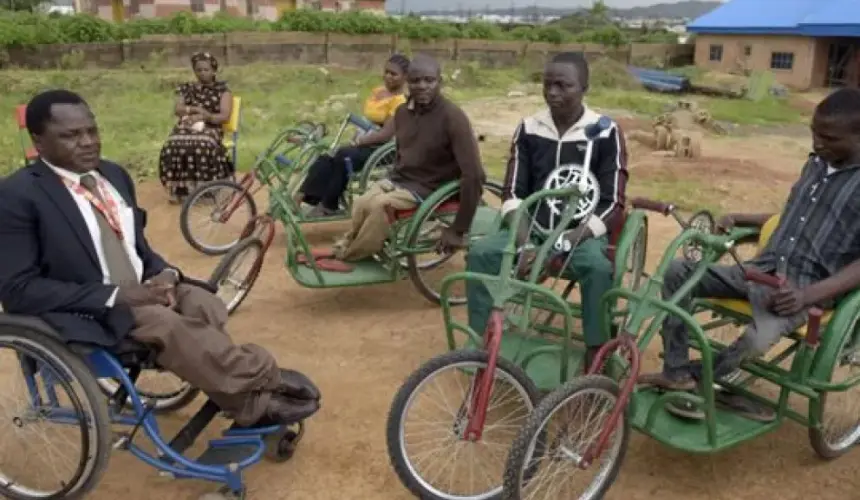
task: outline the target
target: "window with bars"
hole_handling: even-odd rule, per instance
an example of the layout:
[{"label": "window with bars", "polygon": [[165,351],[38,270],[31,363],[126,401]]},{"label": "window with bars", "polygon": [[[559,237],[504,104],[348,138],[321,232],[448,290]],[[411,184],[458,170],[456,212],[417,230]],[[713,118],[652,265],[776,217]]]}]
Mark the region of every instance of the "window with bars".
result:
[{"label": "window with bars", "polygon": [[203,13],[205,10],[205,1],[203,0],[190,0],[191,11],[195,13]]},{"label": "window with bars", "polygon": [[770,65],[771,69],[784,70],[792,70],[794,61],[794,53],[788,52],[772,52],[771,57],[771,61]]},{"label": "window with bars", "polygon": [[723,56],[723,45],[710,45],[709,50],[709,60],[717,62],[721,61]]}]

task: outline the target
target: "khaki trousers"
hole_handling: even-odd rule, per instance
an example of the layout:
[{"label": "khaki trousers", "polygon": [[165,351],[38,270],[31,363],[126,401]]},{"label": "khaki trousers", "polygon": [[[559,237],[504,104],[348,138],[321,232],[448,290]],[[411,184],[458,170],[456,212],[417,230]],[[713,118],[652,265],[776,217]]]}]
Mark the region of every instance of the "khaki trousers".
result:
[{"label": "khaki trousers", "polygon": [[336,244],[335,253],[338,259],[346,261],[358,261],[368,258],[381,251],[387,238],[390,225],[387,213],[387,207],[396,210],[406,210],[415,208],[418,204],[413,194],[409,191],[396,186],[388,180],[383,180],[370,185],[365,193],[354,200],[352,210],[352,229]]},{"label": "khaki trousers", "polygon": [[205,393],[226,413],[240,425],[253,425],[265,414],[272,392],[280,380],[280,370],[273,356],[261,346],[253,344],[235,345],[224,328],[227,318],[226,307],[218,297],[196,286],[181,284],[177,286],[177,306],[175,310],[159,305],[132,308],[136,328],[129,334],[133,339],[159,348],[157,363]]}]

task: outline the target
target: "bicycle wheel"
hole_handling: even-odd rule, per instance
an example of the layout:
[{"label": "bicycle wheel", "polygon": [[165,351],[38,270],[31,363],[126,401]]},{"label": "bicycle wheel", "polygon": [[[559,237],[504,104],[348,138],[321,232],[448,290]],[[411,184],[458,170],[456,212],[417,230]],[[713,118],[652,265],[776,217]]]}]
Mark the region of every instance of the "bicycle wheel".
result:
[{"label": "bicycle wheel", "polygon": [[183,237],[193,248],[207,255],[223,255],[239,242],[241,234],[247,223],[257,215],[257,208],[253,197],[238,183],[227,180],[217,180],[201,185],[188,196],[182,206],[180,214],[180,227]]},{"label": "bicycle wheel", "polygon": [[[520,431],[509,454],[504,475],[503,500],[561,500],[565,499],[596,500],[603,498],[617,476],[627,448],[630,432],[630,423],[624,412],[600,459],[583,470],[581,466],[584,452],[597,441],[619,397],[619,387],[615,381],[602,375],[593,375],[574,379],[548,395],[536,408]],[[580,488],[575,481],[594,468],[598,468],[596,477],[586,482]],[[551,424],[557,418],[562,421],[563,429],[555,429]],[[581,441],[573,442],[578,437]]]},{"label": "bicycle wheel", "polygon": [[[152,404],[154,413],[163,414],[174,412],[185,407],[195,400],[200,391],[170,372],[157,370],[147,370],[142,372],[135,385],[138,394],[145,404]],[[99,387],[104,395],[109,397],[114,395],[119,387],[119,382],[114,379],[97,379]],[[125,408],[131,408],[130,398],[127,398],[124,404]]]},{"label": "bicycle wheel", "polygon": [[[501,492],[501,479],[504,468],[504,452],[513,441],[515,434],[539,400],[539,390],[521,369],[507,360],[499,358],[494,375],[495,379],[481,439],[475,442],[464,439],[476,373],[488,366],[488,353],[481,351],[453,351],[431,359],[409,377],[394,398],[387,422],[387,442],[390,461],[402,483],[417,497],[426,500],[496,500]],[[429,388],[429,395],[441,396],[441,401],[424,404],[420,395]],[[440,464],[430,463],[434,455],[440,459]],[[416,422],[407,422],[411,416],[416,416]],[[433,436],[434,431],[438,433],[436,442]],[[437,414],[438,420],[434,421],[433,413]]]},{"label": "bicycle wheel", "polygon": [[263,243],[257,238],[247,238],[234,247],[220,262],[209,279],[209,283],[217,289],[217,294],[224,302],[230,315],[240,306],[249,293],[259,275],[262,266],[264,255]]}]

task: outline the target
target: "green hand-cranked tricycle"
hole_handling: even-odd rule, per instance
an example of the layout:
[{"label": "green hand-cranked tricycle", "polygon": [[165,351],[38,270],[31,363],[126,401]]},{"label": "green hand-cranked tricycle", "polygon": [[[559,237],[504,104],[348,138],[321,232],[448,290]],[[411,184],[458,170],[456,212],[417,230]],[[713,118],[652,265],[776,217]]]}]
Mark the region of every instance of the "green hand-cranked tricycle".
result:
[{"label": "green hand-cranked tricycle", "polygon": [[[495,500],[501,494],[505,455],[516,434],[540,399],[540,393],[560,386],[577,372],[583,353],[577,342],[583,338],[574,332],[576,322],[583,312],[569,297],[577,279],[563,271],[574,252],[558,253],[557,242],[574,220],[583,220],[593,211],[598,195],[596,178],[580,166],[559,166],[572,182],[534,193],[522,202],[509,227],[518,228],[523,220],[535,224],[540,206],[559,208],[560,214],[548,232],[535,231],[536,258],[528,274],[517,271],[520,255],[514,230],[510,232],[498,276],[466,271],[446,276],[441,286],[443,312],[450,352],[429,360],[406,380],[392,402],[387,425],[388,451],[394,468],[404,485],[421,499]],[[647,236],[647,222],[644,211],[636,210],[627,214],[611,232],[609,256],[613,264],[613,280],[616,287],[637,288],[644,264]],[[485,332],[477,332],[453,318],[446,298],[453,285],[466,281],[483,283],[492,297],[493,307]],[[628,312],[621,302],[606,306],[606,316],[619,325]],[[556,289],[559,279],[569,281],[560,294]],[[586,131],[587,136],[594,139],[601,130]],[[587,146],[585,165],[589,162],[591,145]],[[459,342],[455,333],[465,334],[465,341]]]},{"label": "green hand-cranked tricycle", "polygon": [[[739,376],[720,379],[715,386],[713,362],[717,351],[727,346],[707,336],[705,332],[731,322],[750,323],[751,305],[741,300],[696,299],[692,311],[685,311],[677,304],[703,277],[708,267],[727,253],[742,267],[733,246],[758,235],[761,249],[778,223],[775,216],[762,229],[739,228],[721,236],[700,227],[686,227],[671,243],[654,273],[638,291],[618,287],[603,297],[607,307],[623,299],[630,305],[619,335],[602,348],[588,374],[565,383],[540,402],[518,434],[508,456],[502,498],[507,500],[576,498],[601,499],[616,478],[625,454],[631,427],[671,447],[693,453],[715,453],[777,429],[788,418],[808,427],[812,447],[823,458],[834,458],[847,452],[860,438],[860,411],[843,409],[832,400],[858,386],[860,335],[860,292],[851,293],[832,311],[810,308],[808,323],[786,338],[787,347],[769,359],[759,359],[743,363]],[[669,314],[681,319],[691,332],[691,347],[701,352],[702,370],[699,392],[667,392],[636,387],[641,353],[649,344]],[[685,245],[698,247],[702,255],[692,275],[670,299],[661,299],[662,279],[678,249]],[[775,419],[767,422],[744,417],[720,402],[734,396],[775,411]],[[688,404],[703,409],[706,418],[700,421],[681,419],[666,411],[669,405]],[[770,287],[781,287],[783,280],[748,267],[743,270],[746,280]],[[642,199],[633,205],[678,218],[672,205]],[[779,386],[774,398],[751,391],[750,383],[757,378]],[[809,399],[808,409],[804,414],[790,407],[788,401],[792,393]],[[703,325],[693,315],[705,311],[720,317]],[[604,366],[608,360],[627,369],[621,377]],[[790,369],[782,366],[790,360]]]},{"label": "green hand-cranked tricycle", "polygon": [[[261,271],[264,257],[274,238],[276,219],[284,227],[287,248],[285,262],[288,271],[300,285],[311,288],[327,288],[391,283],[409,277],[428,300],[437,303],[441,300],[435,276],[461,253],[439,254],[436,250],[439,237],[444,229],[452,224],[459,209],[459,181],[454,181],[442,186],[428,197],[415,209],[388,212],[390,226],[388,238],[382,251],[373,259],[347,264],[327,258],[333,256],[331,246],[321,249],[312,249],[301,229],[301,220],[296,214],[294,201],[285,191],[273,190],[269,191],[273,212],[252,218],[241,233],[239,240],[222,259],[209,280],[217,288],[230,313],[236,310],[248,295]],[[501,197],[501,184],[489,180],[485,183],[484,197],[475,214],[468,235],[470,239],[480,238],[496,225],[498,210],[487,201]],[[456,304],[464,304],[465,296],[449,297],[449,301]]]},{"label": "green hand-cranked tricycle", "polygon": [[250,171],[237,180],[218,180],[199,185],[184,201],[180,215],[180,228],[184,238],[196,250],[209,255],[222,255],[238,244],[243,230],[259,214],[254,195],[264,187],[269,191],[284,194],[287,198],[287,204],[277,205],[270,195],[269,210],[274,213],[280,209],[289,210],[297,223],[334,221],[348,218],[353,197],[363,193],[371,182],[385,177],[394,164],[396,152],[393,141],[379,146],[367,160],[360,171],[350,172],[350,181],[342,200],[344,211],[336,215],[321,217],[307,217],[293,198],[314,162],[320,155],[333,154],[341,144],[349,127],[356,128],[356,135],[371,131],[376,127],[362,117],[351,113],[344,118],[334,137],[327,137],[325,125],[303,122],[280,133],[266,149],[260,153]]}]

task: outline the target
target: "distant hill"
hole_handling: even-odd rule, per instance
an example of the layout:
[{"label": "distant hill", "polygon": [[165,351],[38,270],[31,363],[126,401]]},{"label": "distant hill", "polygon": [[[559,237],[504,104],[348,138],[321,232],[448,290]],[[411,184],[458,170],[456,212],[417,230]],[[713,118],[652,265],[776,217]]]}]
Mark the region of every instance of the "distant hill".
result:
[{"label": "distant hill", "polygon": [[[625,9],[610,9],[610,16],[624,19],[661,18],[686,18],[693,19],[701,16],[720,6],[723,2],[717,1],[688,0],[676,3],[660,3],[650,6]],[[423,15],[482,14],[507,16],[508,15],[532,17],[536,14],[543,17],[567,16],[585,10],[581,7],[575,8],[549,8],[529,6],[520,8],[472,9],[461,12],[454,10],[422,10],[415,13]]]},{"label": "distant hill", "polygon": [[661,3],[649,6],[624,9],[611,9],[610,12],[615,16],[627,19],[652,18],[688,18],[693,19],[701,16],[713,10],[722,5],[721,1],[703,1],[692,0],[675,3]]}]

